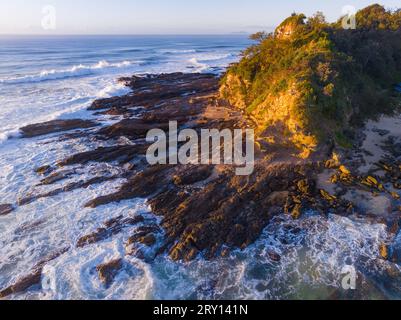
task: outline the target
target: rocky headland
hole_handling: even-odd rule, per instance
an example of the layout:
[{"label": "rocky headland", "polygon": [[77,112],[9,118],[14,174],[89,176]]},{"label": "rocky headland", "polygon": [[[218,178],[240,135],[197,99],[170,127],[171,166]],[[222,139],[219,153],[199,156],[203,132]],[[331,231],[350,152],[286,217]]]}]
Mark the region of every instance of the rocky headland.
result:
[{"label": "rocky headland", "polygon": [[[324,216],[331,214],[357,217],[387,225],[395,237],[401,225],[401,122],[398,111],[400,96],[395,87],[401,73],[400,29],[393,26],[373,27],[346,32],[326,23],[319,15],[306,21],[303,15],[289,17],[272,35],[257,34],[258,44],[248,50],[240,62],[230,67],[223,77],[210,74],[185,74],[181,73],[135,76],[119,79],[133,91],[125,96],[96,100],[89,108],[97,120],[57,120],[21,128],[22,138],[26,139],[57,132],[59,141],[85,136],[94,141],[107,141],[109,146],[78,153],[33,169],[41,178],[41,185],[50,186],[75,174],[73,166],[99,162],[110,162],[121,167],[119,173],[68,183],[45,193],[38,192],[22,196],[17,203],[0,204],[0,215],[11,214],[14,209],[42,198],[118,179],[125,179],[119,190],[93,199],[81,205],[93,208],[128,199],[146,198],[153,215],[160,217],[160,223],[143,224],[125,241],[126,253],[148,261],[165,252],[174,260],[190,261],[201,255],[208,259],[228,254],[232,249],[243,249],[255,242],[272,217],[284,213],[296,220],[312,210]],[[250,176],[237,176],[232,165],[148,165],[145,155],[149,145],[145,138],[150,129],[168,129],[169,121],[177,121],[179,129],[255,129],[255,169]],[[146,218],[137,217],[105,219],[102,227],[80,237],[75,245],[79,248],[107,239],[131,226],[143,223]],[[70,249],[64,248],[48,257],[11,286],[0,291],[1,298],[39,283],[42,266]],[[358,59],[364,55],[344,43],[362,37],[377,44],[378,53],[360,69]],[[97,271],[105,285],[109,285],[124,263],[120,258],[98,266]],[[390,50],[387,43],[392,43],[390,58],[382,63],[387,69],[392,68],[392,77],[387,72],[374,83],[376,58],[383,55],[379,50]],[[392,249],[392,243],[383,243],[377,257],[401,263],[401,252]],[[281,256],[271,251],[271,260],[279,261]],[[105,117],[114,120],[112,124],[100,124]],[[284,50],[295,55],[285,57]],[[366,99],[370,100],[368,109],[365,105]]]}]

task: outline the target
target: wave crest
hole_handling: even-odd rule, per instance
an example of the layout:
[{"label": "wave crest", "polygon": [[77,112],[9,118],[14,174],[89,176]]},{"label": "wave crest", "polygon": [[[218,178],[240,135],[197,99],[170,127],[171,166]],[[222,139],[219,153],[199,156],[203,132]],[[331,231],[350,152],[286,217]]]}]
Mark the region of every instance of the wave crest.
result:
[{"label": "wave crest", "polygon": [[113,68],[121,68],[130,66],[133,62],[126,61],[115,63],[110,63],[106,60],[102,60],[95,64],[91,65],[76,65],[68,69],[58,70],[54,69],[50,70],[42,70],[39,74],[33,75],[28,75],[19,77],[0,79],[0,83],[9,84],[18,84],[39,82],[64,79],[66,78],[79,77],[95,74],[99,72],[104,69]]}]

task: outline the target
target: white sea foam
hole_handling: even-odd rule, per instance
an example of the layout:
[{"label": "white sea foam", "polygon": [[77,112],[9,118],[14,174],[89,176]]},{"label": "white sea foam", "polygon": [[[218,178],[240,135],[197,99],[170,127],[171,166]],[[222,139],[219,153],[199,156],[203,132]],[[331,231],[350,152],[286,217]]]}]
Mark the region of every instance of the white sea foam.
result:
[{"label": "white sea foam", "polygon": [[197,59],[202,62],[207,61],[214,61],[223,60],[231,57],[235,57],[236,56],[230,53],[223,54],[213,53],[209,53],[207,54],[201,54],[197,56]]},{"label": "white sea foam", "polygon": [[132,62],[126,61],[115,63],[110,63],[104,60],[102,60],[95,64],[91,65],[76,65],[68,69],[60,70],[55,69],[49,70],[42,70],[39,74],[33,75],[28,75],[19,77],[15,77],[0,79],[0,83],[9,84],[16,84],[31,83],[54,80],[66,79],[66,78],[86,76],[94,74],[104,69],[115,68],[122,68],[127,67],[132,65]]},{"label": "white sea foam", "polygon": [[[19,121],[17,124],[5,125],[0,129],[0,145],[8,140],[8,139],[17,138],[21,136],[20,128],[32,124],[44,122],[64,118],[70,118],[91,119],[95,118],[91,113],[86,111],[87,108],[94,99],[125,95],[129,93],[132,90],[116,79],[111,79],[105,83],[105,87],[94,93],[95,94],[90,93],[82,95],[78,95],[69,99],[53,105],[48,105],[42,114],[38,113],[34,116],[28,118],[25,122]],[[18,110],[16,110],[17,115]]]},{"label": "white sea foam", "polygon": [[126,86],[122,83],[118,82],[115,82],[107,86],[98,93],[97,96],[99,98],[105,98],[115,96],[121,96],[127,94],[132,90]]},{"label": "white sea foam", "polygon": [[[54,111],[48,114],[34,118],[30,121],[18,123],[17,127],[2,128],[3,132],[0,132],[0,145],[10,139],[19,138],[21,135],[20,128],[33,124],[55,120],[64,117],[68,118],[73,117],[84,119],[85,118],[91,118],[91,114],[85,111],[88,104],[86,103],[79,103],[79,100],[75,100],[74,102],[69,101],[69,102],[62,103],[65,107],[59,106],[60,110],[58,111]],[[86,101],[88,99],[83,99]]]},{"label": "white sea foam", "polygon": [[201,63],[197,58],[191,58],[189,61],[196,69],[198,72],[202,72],[208,69],[209,67],[209,65],[205,63]]},{"label": "white sea foam", "polygon": [[[157,259],[153,266],[155,281],[154,297],[158,299],[296,299],[304,298],[315,299],[327,299],[338,290],[342,290],[341,284],[344,276],[342,272],[344,266],[353,266],[360,276],[368,270],[384,277],[391,271],[401,276],[401,269],[394,264],[379,258],[379,249],[381,244],[389,239],[385,225],[368,223],[337,216],[331,216],[327,219],[321,216],[311,215],[296,221],[287,216],[279,216],[270,223],[256,243],[242,251],[236,251],[225,258],[218,258],[212,261],[207,261],[201,258],[186,264],[172,262],[163,258]],[[279,255],[281,259],[278,263],[270,258],[271,251]],[[372,297],[378,294],[379,290],[371,288]],[[395,287],[401,285],[399,279]]]},{"label": "white sea foam", "polygon": [[9,130],[4,131],[6,132],[1,132],[0,135],[0,144],[6,141],[11,138],[17,138],[21,136],[21,133],[19,129],[13,129]]},{"label": "white sea foam", "polygon": [[230,53],[224,54],[209,53],[207,54],[199,54],[189,59],[188,62],[195,68],[196,72],[208,72],[212,70],[212,68],[219,67],[224,67],[235,60],[236,56]]}]

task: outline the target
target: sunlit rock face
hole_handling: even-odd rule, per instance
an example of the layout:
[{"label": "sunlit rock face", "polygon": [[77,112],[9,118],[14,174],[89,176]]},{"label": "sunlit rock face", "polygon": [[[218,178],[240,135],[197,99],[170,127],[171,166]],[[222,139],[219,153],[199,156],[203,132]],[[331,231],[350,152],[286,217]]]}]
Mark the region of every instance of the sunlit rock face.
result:
[{"label": "sunlit rock face", "polygon": [[276,28],[275,33],[275,37],[279,39],[286,40],[291,39],[299,26],[304,25],[304,20],[307,18],[302,14],[298,15],[294,14],[293,15],[285,20]]},{"label": "sunlit rock face", "polygon": [[[241,61],[231,66],[221,81],[220,94],[222,98],[241,110],[253,120],[257,136],[261,144],[272,145],[289,148],[302,159],[330,150],[334,147],[351,148],[357,129],[367,120],[396,111],[400,104],[393,84],[401,82],[401,28],[400,12],[387,11],[383,8],[370,7],[359,12],[358,16],[368,17],[358,24],[358,30],[344,30],[341,25],[341,19],[336,23],[328,23],[320,12],[308,19],[302,14],[293,14],[282,22],[272,34],[259,33],[250,37],[258,42],[246,50]],[[375,45],[375,55],[369,55]],[[379,21],[387,21],[387,24],[372,22]]]}]

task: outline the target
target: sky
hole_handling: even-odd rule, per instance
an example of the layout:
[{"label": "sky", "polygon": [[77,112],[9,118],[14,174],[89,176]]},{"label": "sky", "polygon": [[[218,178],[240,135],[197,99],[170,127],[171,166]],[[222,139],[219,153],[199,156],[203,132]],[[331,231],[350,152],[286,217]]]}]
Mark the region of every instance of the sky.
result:
[{"label": "sky", "polygon": [[377,2],[389,8],[401,7],[400,0],[381,0],[377,1],[359,0],[198,0],[28,0],[0,0],[0,34],[149,34],[210,34],[249,33],[264,30],[270,31],[285,18],[294,12],[310,15],[317,11],[322,11],[329,21],[333,21],[342,15],[343,6],[352,6],[358,9]]}]

